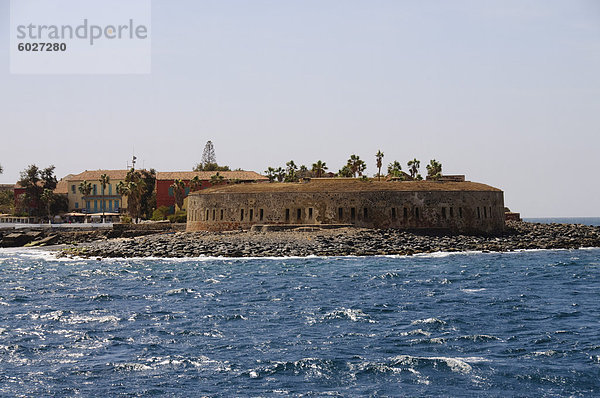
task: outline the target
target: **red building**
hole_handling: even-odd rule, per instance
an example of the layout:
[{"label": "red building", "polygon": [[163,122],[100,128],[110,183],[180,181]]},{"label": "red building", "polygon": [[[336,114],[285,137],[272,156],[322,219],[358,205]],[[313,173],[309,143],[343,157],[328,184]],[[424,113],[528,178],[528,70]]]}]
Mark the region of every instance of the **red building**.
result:
[{"label": "red building", "polygon": [[[157,208],[164,206],[170,207],[173,212],[175,208],[175,198],[172,186],[176,179],[183,180],[186,186],[185,193],[185,198],[190,192],[190,181],[197,175],[201,181],[201,185],[200,189],[205,189],[211,186],[211,178],[218,173],[214,171],[203,171],[201,172],[157,172],[156,179],[156,203]],[[253,171],[219,171],[218,174],[223,177],[223,183],[236,182],[267,182],[269,179]]]}]

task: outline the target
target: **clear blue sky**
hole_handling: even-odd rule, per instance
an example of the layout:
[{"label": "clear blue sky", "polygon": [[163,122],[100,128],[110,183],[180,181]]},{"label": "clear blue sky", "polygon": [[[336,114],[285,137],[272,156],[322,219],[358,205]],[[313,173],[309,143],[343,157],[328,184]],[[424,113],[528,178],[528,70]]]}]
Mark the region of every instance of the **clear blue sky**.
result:
[{"label": "clear blue sky", "polygon": [[55,165],[58,177],[88,169],[124,169],[134,147],[141,165],[163,171],[191,169],[199,160],[206,140],[214,141],[218,162],[259,172],[290,160],[309,165],[320,159],[336,172],[353,152],[368,162],[368,174],[376,173],[375,154],[379,148],[385,153],[384,163],[420,158],[423,166],[433,157],[443,163],[445,173],[465,173],[468,179],[503,188],[507,205],[525,216],[600,216],[600,187],[596,175],[600,146],[600,1],[534,1],[359,1],[345,0],[251,1],[153,0],[152,5],[152,75],[30,76],[9,74],[9,0],[0,0],[0,162],[5,170],[0,182],[13,184],[27,164]]}]

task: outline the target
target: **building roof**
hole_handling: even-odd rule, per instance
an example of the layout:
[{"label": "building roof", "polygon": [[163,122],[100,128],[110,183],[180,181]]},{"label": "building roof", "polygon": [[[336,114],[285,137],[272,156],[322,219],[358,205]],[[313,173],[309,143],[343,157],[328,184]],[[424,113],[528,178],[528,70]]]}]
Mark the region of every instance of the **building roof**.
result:
[{"label": "building roof", "polygon": [[56,187],[53,192],[56,194],[68,194],[69,184],[69,177],[73,175],[69,175],[59,180]]},{"label": "building roof", "polygon": [[186,180],[190,180],[197,176],[202,180],[210,180],[212,176],[216,175],[217,173],[225,179],[231,180],[254,181],[265,181],[269,179],[253,171],[203,171],[199,172],[189,171],[191,172],[183,171],[178,172],[157,172],[157,180],[173,180],[177,179]]},{"label": "building roof", "polygon": [[106,174],[112,180],[124,180],[129,170],[95,170],[89,171],[87,170],[83,172],[78,174],[71,174],[63,178],[62,180],[71,181],[99,181],[101,175]]},{"label": "building roof", "polygon": [[309,182],[289,183],[232,184],[215,186],[192,194],[196,195],[206,195],[214,193],[272,193],[295,192],[312,192],[316,193],[329,192],[358,192],[381,191],[472,191],[476,192],[485,191],[492,191],[501,192],[501,190],[482,183],[468,182],[448,182],[426,181],[363,181],[359,179],[347,178],[330,178],[328,179],[313,179]]}]

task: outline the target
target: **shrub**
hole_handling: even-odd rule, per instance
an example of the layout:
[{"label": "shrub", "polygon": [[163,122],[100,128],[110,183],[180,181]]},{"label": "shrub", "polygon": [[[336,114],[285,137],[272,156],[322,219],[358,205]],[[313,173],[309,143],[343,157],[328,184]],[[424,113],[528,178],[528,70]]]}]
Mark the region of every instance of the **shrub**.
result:
[{"label": "shrub", "polygon": [[167,220],[167,218],[170,212],[170,208],[166,206],[162,206],[153,211],[152,218],[150,218],[154,221],[158,221]]},{"label": "shrub", "polygon": [[184,210],[179,210],[175,212],[175,214],[169,216],[168,218],[171,223],[185,223],[187,220],[187,212]]}]

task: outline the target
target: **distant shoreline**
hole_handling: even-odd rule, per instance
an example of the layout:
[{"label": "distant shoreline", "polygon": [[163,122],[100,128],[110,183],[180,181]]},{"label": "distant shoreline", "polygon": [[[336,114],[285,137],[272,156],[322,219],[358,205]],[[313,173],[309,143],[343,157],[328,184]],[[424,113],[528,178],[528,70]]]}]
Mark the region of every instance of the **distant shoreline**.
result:
[{"label": "distant shoreline", "polygon": [[553,223],[566,224],[579,224],[591,226],[600,226],[600,217],[545,217],[539,217],[537,218],[523,218],[523,221],[531,223],[538,223],[549,224]]}]

